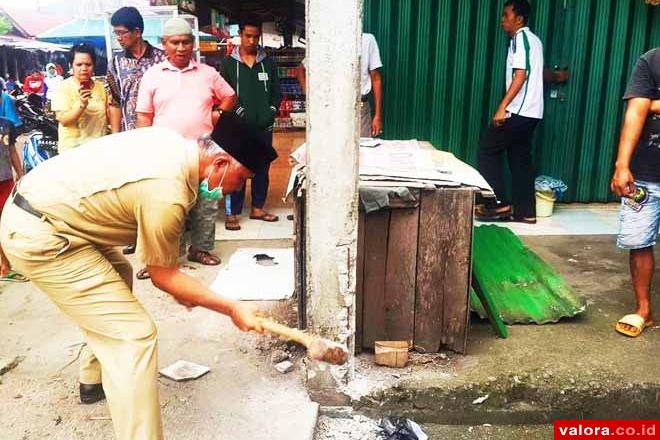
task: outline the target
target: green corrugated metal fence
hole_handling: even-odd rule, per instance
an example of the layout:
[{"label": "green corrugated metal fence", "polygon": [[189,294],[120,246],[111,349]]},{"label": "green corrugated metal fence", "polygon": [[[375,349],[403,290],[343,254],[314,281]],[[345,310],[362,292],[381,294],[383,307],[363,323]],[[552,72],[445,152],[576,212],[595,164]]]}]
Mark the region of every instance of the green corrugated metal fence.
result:
[{"label": "green corrugated metal fence", "polygon": [[[373,33],[378,41],[383,59],[385,136],[389,138],[413,138],[429,140],[437,147],[451,152],[475,166],[480,136],[504,93],[504,66],[508,39],[499,24],[503,0],[365,0],[364,11],[365,31]],[[627,80],[637,59],[644,51],[660,45],[660,6],[647,6],[643,0],[538,0],[532,2],[533,11],[529,27],[543,40],[546,66],[568,66],[570,78],[566,85],[554,88],[546,83],[545,117],[535,136],[535,160],[537,172],[560,178],[569,185],[566,201],[611,201],[608,185],[613,165],[624,106],[621,98]]]}]

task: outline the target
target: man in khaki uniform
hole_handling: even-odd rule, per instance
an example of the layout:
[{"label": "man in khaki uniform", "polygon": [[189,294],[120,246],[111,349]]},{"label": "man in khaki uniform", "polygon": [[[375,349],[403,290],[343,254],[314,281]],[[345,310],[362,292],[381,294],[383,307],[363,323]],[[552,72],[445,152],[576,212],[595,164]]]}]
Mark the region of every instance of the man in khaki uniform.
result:
[{"label": "man in khaki uniform", "polygon": [[95,139],[68,153],[45,162],[22,179],[5,207],[0,228],[0,240],[10,262],[44,291],[59,308],[80,326],[89,348],[81,367],[81,384],[94,385],[102,383],[108,402],[117,438],[121,440],[159,440],[163,438],[158,398],[156,328],[152,320],[132,293],[132,268],[117,247],[136,242],[139,256],[150,272],[153,284],[187,306],[202,306],[229,316],[240,330],[262,330],[255,317],[256,309],[250,305],[218,296],[197,281],[178,270],[179,242],[186,215],[198,196],[213,198],[240,188],[256,169],[269,163],[276,155],[265,145],[250,141],[226,142],[228,135],[236,135],[229,129],[222,131],[222,117],[211,138],[190,141],[165,128],[144,128]]}]

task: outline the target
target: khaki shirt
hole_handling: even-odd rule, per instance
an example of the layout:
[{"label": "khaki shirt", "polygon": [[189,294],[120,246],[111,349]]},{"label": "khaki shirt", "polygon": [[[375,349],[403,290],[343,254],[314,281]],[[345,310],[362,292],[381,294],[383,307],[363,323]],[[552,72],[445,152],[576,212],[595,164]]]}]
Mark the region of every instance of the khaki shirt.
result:
[{"label": "khaki shirt", "polygon": [[184,226],[185,216],[195,203],[199,184],[198,167],[199,154],[196,141],[186,140],[175,132],[164,128],[149,127],[95,139],[63,155],[50,159],[28,174],[18,184],[18,191],[37,210],[45,215],[58,233],[69,241],[69,249],[90,243],[100,246],[120,246],[136,243],[139,257],[147,265],[175,267],[178,261],[179,241]]}]

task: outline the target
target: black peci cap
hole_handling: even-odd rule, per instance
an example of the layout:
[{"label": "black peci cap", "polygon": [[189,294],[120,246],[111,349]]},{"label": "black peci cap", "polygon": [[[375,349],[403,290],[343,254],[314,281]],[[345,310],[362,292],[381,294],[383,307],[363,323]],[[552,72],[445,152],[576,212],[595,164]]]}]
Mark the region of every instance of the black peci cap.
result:
[{"label": "black peci cap", "polygon": [[211,135],[214,142],[243,165],[251,171],[255,173],[264,168],[278,157],[277,153],[271,145],[263,140],[259,134],[261,130],[246,123],[233,113],[227,112],[223,112]]}]

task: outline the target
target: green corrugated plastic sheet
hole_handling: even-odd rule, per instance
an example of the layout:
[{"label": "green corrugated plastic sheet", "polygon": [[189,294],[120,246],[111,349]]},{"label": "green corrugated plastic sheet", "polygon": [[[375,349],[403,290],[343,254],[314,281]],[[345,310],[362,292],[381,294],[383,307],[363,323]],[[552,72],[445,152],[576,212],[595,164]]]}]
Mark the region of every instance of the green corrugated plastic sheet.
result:
[{"label": "green corrugated plastic sheet", "polygon": [[[564,317],[571,317],[584,311],[586,307],[585,301],[578,297],[558,273],[531,250],[526,247],[510,229],[492,225],[484,225],[475,228],[474,234],[473,265],[473,275],[478,281],[482,289],[490,295],[504,322],[508,324],[519,323],[535,323],[540,324],[555,322]],[[482,317],[486,316],[480,302],[473,299],[472,306]]]},{"label": "green corrugated plastic sheet", "polygon": [[[507,39],[499,24],[503,0],[364,0],[364,29],[377,37],[384,65],[384,136],[388,138],[413,138],[430,141],[438,148],[450,151],[475,166],[480,136],[504,93],[504,76]],[[557,65],[569,67],[570,80],[559,92],[565,99],[550,99],[551,87],[546,87],[544,120],[535,134],[535,161],[537,172],[563,179],[569,186],[565,201],[612,201],[608,185],[613,166],[624,105],[621,99],[627,80],[638,57],[649,48],[660,46],[660,6],[649,6],[642,0],[534,0],[530,26],[544,43],[546,67]]]}]

